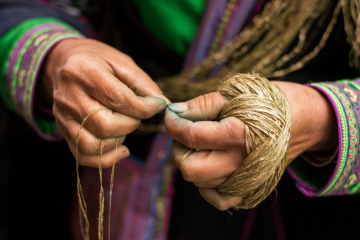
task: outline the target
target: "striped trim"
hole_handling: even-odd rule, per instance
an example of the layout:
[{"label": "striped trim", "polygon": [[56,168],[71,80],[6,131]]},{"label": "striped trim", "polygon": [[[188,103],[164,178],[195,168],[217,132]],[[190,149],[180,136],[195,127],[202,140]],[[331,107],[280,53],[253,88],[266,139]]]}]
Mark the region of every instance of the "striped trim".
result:
[{"label": "striped trim", "polygon": [[346,164],[349,151],[349,124],[347,120],[346,113],[341,101],[339,96],[334,93],[335,92],[341,95],[341,91],[336,86],[328,85],[328,86],[320,84],[311,84],[316,88],[322,91],[324,94],[332,99],[335,104],[335,110],[339,125],[338,124],[339,138],[339,152],[338,156],[336,169],[333,175],[327,185],[320,191],[319,196],[327,195],[334,187],[341,177],[344,171],[344,168]]},{"label": "striped trim", "polygon": [[61,40],[69,38],[83,38],[83,36],[76,31],[64,24],[64,25],[56,23],[57,24],[42,24],[29,29],[16,45],[12,53],[9,66],[7,70],[6,80],[12,103],[16,111],[24,117],[24,118],[34,129],[41,137],[47,140],[55,140],[61,138],[60,133],[55,133],[52,135],[47,135],[41,132],[35,121],[34,114],[33,105],[36,81],[43,61],[49,51]]},{"label": "striped trim", "polygon": [[342,80],[342,81],[323,83],[315,83],[310,85],[323,93],[333,105],[336,115],[338,123],[339,141],[339,153],[335,169],[331,177],[326,185],[322,189],[318,189],[299,177],[296,173],[299,169],[295,170],[288,166],[289,173],[294,177],[297,182],[296,184],[300,191],[309,196],[319,196],[342,195],[357,193],[360,189],[360,137],[359,133],[360,119],[360,80]]},{"label": "striped trim", "polygon": [[[209,55],[219,50],[224,44],[228,42],[247,25],[254,15],[254,11],[260,11],[259,2],[262,6],[263,0],[229,0],[225,1],[217,0],[210,0],[207,6],[207,8],[199,30],[189,50],[183,69],[183,71],[199,63]],[[220,65],[215,68],[216,70],[211,71],[211,75],[216,74],[222,65]]]}]

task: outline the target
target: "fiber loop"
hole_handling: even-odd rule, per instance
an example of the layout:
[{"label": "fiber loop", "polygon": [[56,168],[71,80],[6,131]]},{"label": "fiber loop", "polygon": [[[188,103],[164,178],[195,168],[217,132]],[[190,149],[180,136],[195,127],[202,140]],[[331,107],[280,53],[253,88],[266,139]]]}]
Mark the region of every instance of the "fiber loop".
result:
[{"label": "fiber loop", "polygon": [[274,190],[282,175],[286,166],[289,146],[291,127],[291,119],[290,108],[286,98],[279,88],[266,79],[257,74],[236,74],[228,79],[219,87],[218,92],[230,101],[223,109],[219,115],[219,119],[230,117],[236,117],[245,123],[247,157],[242,162],[238,170],[233,174],[222,184],[217,188],[221,194],[236,197],[240,196],[244,198],[242,203],[237,206],[244,209],[253,208],[262,201]]}]

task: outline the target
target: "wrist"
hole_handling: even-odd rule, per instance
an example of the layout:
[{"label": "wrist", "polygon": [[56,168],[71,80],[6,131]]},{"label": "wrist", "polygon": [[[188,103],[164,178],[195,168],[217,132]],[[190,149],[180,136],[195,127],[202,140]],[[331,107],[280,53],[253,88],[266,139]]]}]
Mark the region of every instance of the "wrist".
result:
[{"label": "wrist", "polygon": [[292,118],[292,126],[290,144],[290,149],[288,157],[288,163],[304,152],[311,152],[321,156],[329,156],[333,155],[337,148],[338,144],[337,122],[335,112],[329,100],[319,91],[311,87],[294,83],[286,82],[280,82],[274,81],[273,83],[279,87],[287,97],[290,106]]},{"label": "wrist", "polygon": [[318,135],[313,145],[306,150],[307,152],[311,152],[315,153],[320,156],[332,156],[338,147],[338,131],[337,120],[334,108],[329,100],[323,93],[316,89],[309,86],[305,86],[309,92],[309,99],[313,99],[309,104],[311,109],[312,119],[311,127],[312,127]]}]

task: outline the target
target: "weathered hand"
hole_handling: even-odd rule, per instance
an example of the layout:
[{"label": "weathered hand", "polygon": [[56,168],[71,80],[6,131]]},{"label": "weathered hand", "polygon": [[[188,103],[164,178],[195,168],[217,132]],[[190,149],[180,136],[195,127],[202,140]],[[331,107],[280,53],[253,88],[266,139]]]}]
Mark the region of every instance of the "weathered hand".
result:
[{"label": "weathered hand", "polygon": [[[174,139],[173,146],[173,152],[176,163],[180,169],[185,180],[192,182],[199,187],[200,194],[210,203],[220,210],[225,210],[242,202],[242,197],[228,197],[218,194],[216,188],[238,169],[242,161],[246,157],[245,134],[244,123],[233,117],[227,118],[218,122],[214,120],[228,101],[218,93],[211,93],[183,103],[170,104],[166,112],[165,123],[167,130]],[[337,145],[337,130],[335,114],[329,102],[323,95],[313,88],[293,83],[273,82],[278,85],[285,94],[289,102],[292,116],[292,127],[288,163],[304,151],[315,151],[328,152],[334,151]],[[192,154],[187,156],[179,166],[180,162],[189,148],[198,150]]]},{"label": "weathered hand", "polygon": [[119,145],[116,158],[117,161],[129,155],[128,149],[122,144],[126,136],[138,127],[142,119],[151,117],[166,107],[168,101],[161,91],[148,75],[139,68],[130,57],[103,43],[88,39],[70,39],[61,41],[49,54],[42,68],[43,74],[37,91],[45,103],[53,105],[53,111],[59,131],[63,134],[73,154],[75,155],[75,144],[77,133],[83,120],[92,110],[107,107],[107,109],[99,111],[91,116],[85,124],[79,139],[79,164],[87,166],[98,167],[101,139],[105,139],[105,145],[103,150],[102,167],[110,167],[115,157],[115,146],[117,138]]}]

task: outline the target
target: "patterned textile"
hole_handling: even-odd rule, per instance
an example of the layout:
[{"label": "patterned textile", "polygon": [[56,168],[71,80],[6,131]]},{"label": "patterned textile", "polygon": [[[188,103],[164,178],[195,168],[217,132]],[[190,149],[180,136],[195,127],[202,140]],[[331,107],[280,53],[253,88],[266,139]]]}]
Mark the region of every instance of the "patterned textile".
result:
[{"label": "patterned textile", "polygon": [[[308,196],[319,196],[342,195],[358,193],[360,188],[360,148],[360,137],[359,133],[360,119],[360,80],[356,79],[354,80],[343,80],[335,82],[318,83],[314,83],[310,85],[323,93],[330,101],[335,110],[338,123],[339,147],[338,157],[335,169],[332,175],[325,184],[319,184],[315,181],[320,177],[318,172],[312,173],[313,167],[310,168],[305,164],[296,163],[287,168],[289,172],[297,181],[296,185],[302,193]],[[316,176],[311,175],[316,174]]]},{"label": "patterned textile", "polygon": [[60,21],[52,19],[32,19],[21,24],[15,29],[2,37],[2,43],[1,51],[5,50],[7,52],[6,67],[6,71],[1,72],[6,76],[0,81],[5,82],[8,99],[7,103],[11,105],[13,109],[25,119],[41,137],[47,140],[53,140],[60,139],[61,135],[57,131],[53,120],[49,121],[40,119],[36,119],[34,112],[34,98],[36,81],[43,61],[46,55],[56,43],[64,39],[71,38],[82,38],[83,36],[76,31],[70,26]]},{"label": "patterned textile", "polygon": [[[212,0],[207,3],[207,7],[199,30],[189,50],[184,64],[183,69],[187,69],[200,62],[209,55],[219,50],[224,44],[228,42],[242,29],[249,23],[252,18],[260,9],[263,3],[263,0],[229,0],[225,1],[217,0]],[[220,69],[221,65],[219,65],[212,71],[212,75],[217,73]]]},{"label": "patterned textile", "polygon": [[[166,239],[171,209],[173,188],[174,168],[171,158],[171,137],[165,133],[160,133],[155,139],[150,153],[144,164],[139,163],[134,156],[125,159],[116,165],[112,220],[113,225],[111,234],[119,239]],[[71,38],[82,38],[83,36],[66,23],[50,18],[26,20],[0,37],[0,90],[3,101],[11,108],[17,112],[34,128],[38,135],[47,140],[57,140],[62,136],[57,132],[54,119],[48,120],[36,115],[33,102],[35,86],[41,65],[46,55],[55,44],[64,39]],[[297,160],[287,169],[297,181],[297,186],[306,196],[322,196],[358,193],[360,187],[359,174],[359,145],[359,106],[360,80],[349,81],[344,80],[333,83],[311,84],[316,88],[323,92],[331,101],[337,114],[339,126],[339,158],[334,172],[330,179],[325,177],[319,180],[317,169],[311,166],[302,166]],[[259,11],[263,0],[230,0],[226,1],[210,0],[200,28],[188,54],[184,67],[186,69],[197,63],[229,41],[250,21],[255,12]],[[82,176],[84,191],[89,204],[89,214],[92,220],[91,227],[92,231],[96,231],[97,227],[98,189],[98,171],[94,169],[85,169]],[[82,239],[79,233],[78,211],[75,207],[72,224],[75,239]],[[109,171],[104,169],[104,188],[106,199],[105,203],[108,204],[109,184]],[[222,66],[217,66],[210,74],[214,74]],[[97,232],[92,232],[93,239]]]}]

